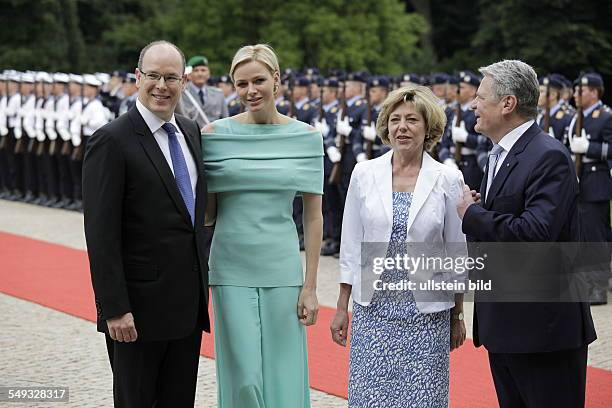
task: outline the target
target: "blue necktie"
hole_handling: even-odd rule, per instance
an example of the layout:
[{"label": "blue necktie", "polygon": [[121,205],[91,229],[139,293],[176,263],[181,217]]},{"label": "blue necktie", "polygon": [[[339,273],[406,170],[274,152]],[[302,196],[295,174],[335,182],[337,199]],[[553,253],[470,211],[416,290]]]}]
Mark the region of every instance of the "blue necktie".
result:
[{"label": "blue necktie", "polygon": [[498,144],[495,144],[489,154],[487,181],[485,195],[485,200],[488,200],[488,194],[494,178],[496,174],[496,169],[499,157],[504,150],[504,148]]},{"label": "blue necktie", "polygon": [[205,100],[204,93],[202,89],[200,89],[198,93],[200,100],[200,101],[203,107],[205,104]]},{"label": "blue necktie", "polygon": [[162,125],[162,128],[167,132],[168,136],[170,153],[176,182],[179,190],[186,206],[193,224],[195,217],[194,213],[195,209],[195,202],[189,174],[187,164],[178,140],[176,133],[176,129],[174,125],[167,122]]}]

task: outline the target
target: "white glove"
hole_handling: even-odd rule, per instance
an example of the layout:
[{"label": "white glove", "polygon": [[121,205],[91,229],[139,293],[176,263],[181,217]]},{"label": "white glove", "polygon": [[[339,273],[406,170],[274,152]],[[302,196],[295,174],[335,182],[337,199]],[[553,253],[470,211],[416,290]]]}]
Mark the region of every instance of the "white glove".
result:
[{"label": "white glove", "polygon": [[40,142],[44,142],[45,138],[45,134],[43,130],[39,129],[37,130],[36,131],[36,139]]},{"label": "white glove", "polygon": [[582,133],[581,137],[573,137],[570,141],[570,148],[573,153],[578,154],[583,154],[587,152],[589,144],[586,133],[584,129],[582,129]]},{"label": "white glove", "polygon": [[357,155],[356,160],[359,164],[359,162],[367,161],[368,159],[366,153],[362,152]]},{"label": "white glove", "polygon": [[48,128],[44,130],[49,140],[56,140],[57,138],[57,132],[52,128]]},{"label": "white glove", "polygon": [[349,122],[348,117],[343,118],[345,119],[340,119],[337,121],[336,128],[337,133],[343,136],[349,136],[353,128],[352,127]]},{"label": "white glove", "polygon": [[0,136],[6,136],[8,133],[8,128],[4,126],[3,126],[1,127],[0,128]]},{"label": "white glove", "polygon": [[454,160],[452,158],[448,158],[444,160],[443,164],[454,169],[457,169],[458,171],[458,167]]},{"label": "white glove", "polygon": [[81,142],[81,138],[80,135],[73,135],[72,138],[72,143],[74,147],[76,147],[80,146]]},{"label": "white glove", "polygon": [[551,127],[549,127],[548,133],[551,137],[555,138],[554,129]]},{"label": "white glove", "polygon": [[71,136],[70,132],[67,129],[63,128],[59,128],[58,131],[63,141],[69,141],[71,140]]},{"label": "white glove", "polygon": [[332,163],[336,163],[340,161],[342,156],[338,149],[334,146],[329,146],[326,151],[329,158]]},{"label": "white glove", "polygon": [[452,136],[453,142],[458,143],[465,143],[467,139],[468,135],[464,122],[462,121],[458,127],[456,126],[452,127]]},{"label": "white glove", "polygon": [[35,139],[37,135],[37,133],[36,129],[32,128],[23,128],[25,129],[27,134],[30,139]]},{"label": "white glove", "polygon": [[370,125],[363,127],[363,137],[367,140],[371,142],[374,142],[377,136],[375,127],[373,123],[370,124]]},{"label": "white glove", "polygon": [[14,128],[14,135],[17,140],[21,139],[22,135],[22,129],[20,128]]},{"label": "white glove", "polygon": [[330,129],[328,125],[327,124],[325,119],[321,120],[323,121],[316,121],[314,125],[315,129],[319,131],[325,139],[329,133]]}]

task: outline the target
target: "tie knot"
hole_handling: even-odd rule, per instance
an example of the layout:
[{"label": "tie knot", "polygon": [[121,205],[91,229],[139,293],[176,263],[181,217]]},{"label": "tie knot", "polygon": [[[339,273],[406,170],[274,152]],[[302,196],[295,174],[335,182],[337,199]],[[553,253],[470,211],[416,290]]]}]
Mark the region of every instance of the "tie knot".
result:
[{"label": "tie knot", "polygon": [[499,155],[500,153],[504,151],[504,148],[500,145],[499,144],[495,144],[490,152],[490,155],[495,156]]},{"label": "tie knot", "polygon": [[162,128],[167,132],[169,136],[172,135],[176,135],[176,129],[175,127],[172,123],[168,122],[167,122],[162,125]]}]

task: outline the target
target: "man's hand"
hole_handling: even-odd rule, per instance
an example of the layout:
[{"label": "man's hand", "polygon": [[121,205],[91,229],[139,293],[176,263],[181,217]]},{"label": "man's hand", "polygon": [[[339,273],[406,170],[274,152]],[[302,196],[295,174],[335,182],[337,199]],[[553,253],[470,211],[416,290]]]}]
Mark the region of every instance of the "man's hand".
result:
[{"label": "man's hand", "polygon": [[342,157],[342,156],[339,150],[334,146],[329,146],[326,151],[329,158],[332,163],[336,163],[340,161]]},{"label": "man's hand", "polygon": [[463,320],[457,320],[451,316],[450,330],[451,334],[450,343],[450,351],[459,348],[464,342],[466,338],[466,331],[465,324]]},{"label": "man's hand", "polygon": [[297,309],[297,313],[300,323],[306,326],[312,325],[316,323],[319,308],[315,290],[303,288],[300,293],[298,301]]},{"label": "man's hand", "polygon": [[584,154],[588,151],[589,143],[585,129],[582,129],[582,133],[581,137],[575,137],[571,138],[570,143],[570,148],[573,153],[578,154]]},{"label": "man's hand", "polygon": [[478,193],[474,190],[470,190],[468,186],[464,184],[463,189],[463,196],[457,205],[457,211],[460,219],[463,219],[465,213],[470,205],[480,202],[480,193]]},{"label": "man's hand", "polygon": [[344,347],[346,346],[347,342],[348,327],[349,323],[348,312],[344,310],[337,309],[336,313],[331,323],[330,328],[333,341],[338,344]]},{"label": "man's hand", "polygon": [[132,313],[129,312],[121,316],[106,320],[108,328],[110,337],[114,340],[121,342],[133,342],[137,340],[137,333]]},{"label": "man's hand", "polygon": [[464,143],[467,141],[468,133],[465,126],[465,123],[462,121],[459,126],[456,126],[452,127],[452,138],[453,142],[458,143]]},{"label": "man's hand", "polygon": [[374,142],[377,136],[376,132],[376,128],[373,122],[367,126],[363,127],[363,136],[367,141]]},{"label": "man's hand", "polygon": [[316,121],[314,124],[315,129],[316,129],[321,133],[323,137],[327,137],[329,133],[330,129],[325,119],[320,120],[322,121]]},{"label": "man's hand", "polygon": [[336,129],[337,133],[343,136],[349,136],[352,130],[352,126],[350,125],[348,117],[343,118],[345,119],[338,119],[336,126]]}]

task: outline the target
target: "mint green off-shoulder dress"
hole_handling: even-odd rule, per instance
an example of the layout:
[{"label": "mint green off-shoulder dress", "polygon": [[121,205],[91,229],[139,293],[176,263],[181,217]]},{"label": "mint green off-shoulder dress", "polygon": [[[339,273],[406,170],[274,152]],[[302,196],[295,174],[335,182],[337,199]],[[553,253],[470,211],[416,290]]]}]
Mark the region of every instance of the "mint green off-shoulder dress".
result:
[{"label": "mint green off-shoulder dress", "polygon": [[297,193],[323,194],[323,146],[321,134],[302,122],[294,121],[287,124],[244,124],[227,117],[214,122],[214,133],[202,134],[203,153],[208,191],[217,195],[217,215],[209,263],[209,282],[212,289],[218,392],[218,406],[226,408],[241,407],[310,407],[305,328],[298,322],[296,307],[303,280],[303,271],[296,228],[292,216],[292,202]]}]

